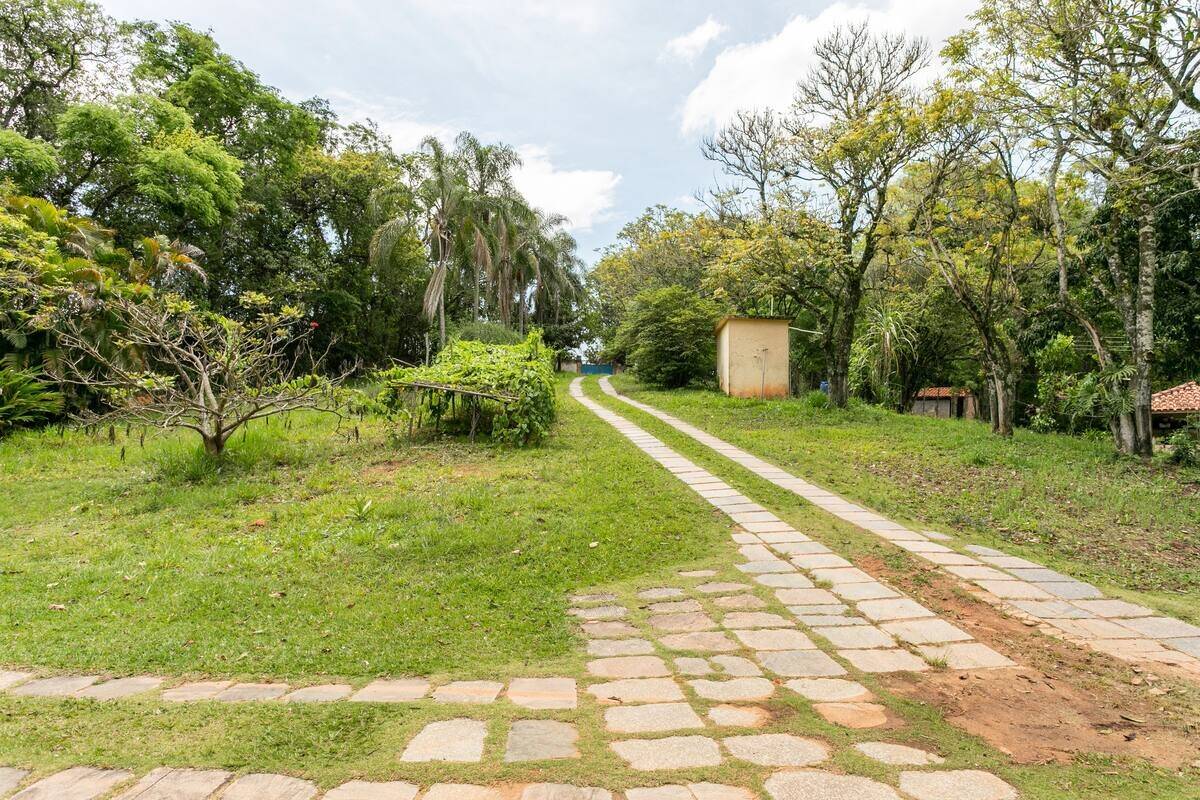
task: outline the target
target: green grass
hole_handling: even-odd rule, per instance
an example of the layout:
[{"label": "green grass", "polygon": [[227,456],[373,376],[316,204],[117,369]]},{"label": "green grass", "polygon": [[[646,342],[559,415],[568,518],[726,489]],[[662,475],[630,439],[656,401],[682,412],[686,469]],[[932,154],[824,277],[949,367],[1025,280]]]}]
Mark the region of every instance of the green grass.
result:
[{"label": "green grass", "polygon": [[125,673],[146,671],[297,680],[412,674],[498,675],[578,661],[578,645],[564,610],[571,590],[647,574],[669,574],[672,566],[704,556],[726,533],[689,491],[622,441],[612,429],[567,397],[561,383],[560,421],[545,446],[522,450],[444,439],[392,442],[386,424],[368,421],[335,429],[335,419],[303,413],[235,439],[225,461],[216,468],[185,435],[147,438],[144,450],[120,430],[116,446],[81,432],[24,433],[0,442],[0,620],[0,664]]},{"label": "green grass", "polygon": [[803,400],[764,401],[733,399],[712,391],[653,391],[624,374],[613,381],[622,392],[667,411],[803,477],[876,510],[915,525],[954,531],[968,541],[994,545],[1045,563],[1114,592],[1190,620],[1200,620],[1200,472],[1113,457],[1109,443],[1021,430],[1009,441],[993,435],[984,423],[897,414],[861,404],[842,411],[817,408]]}]

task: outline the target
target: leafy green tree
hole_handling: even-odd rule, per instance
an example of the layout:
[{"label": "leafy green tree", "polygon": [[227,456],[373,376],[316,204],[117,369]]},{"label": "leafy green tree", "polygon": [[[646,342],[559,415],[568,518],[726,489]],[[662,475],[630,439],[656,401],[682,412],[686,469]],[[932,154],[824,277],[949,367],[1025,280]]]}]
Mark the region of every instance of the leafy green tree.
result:
[{"label": "leafy green tree", "polygon": [[26,138],[16,131],[0,128],[0,181],[8,181],[21,193],[28,194],[37,193],[58,170],[58,159],[54,148],[43,142]]},{"label": "leafy green tree", "polygon": [[630,364],[638,378],[649,383],[667,388],[676,388],[711,379],[715,372],[715,345],[714,328],[719,312],[716,304],[683,287],[670,286],[643,292],[634,299],[630,313],[619,330],[611,350],[612,355]]},{"label": "leafy green tree", "polygon": [[100,93],[105,85],[114,83],[125,41],[121,28],[94,3],[83,0],[0,0],[0,128],[10,128],[30,138],[53,139],[57,116],[73,102]]}]

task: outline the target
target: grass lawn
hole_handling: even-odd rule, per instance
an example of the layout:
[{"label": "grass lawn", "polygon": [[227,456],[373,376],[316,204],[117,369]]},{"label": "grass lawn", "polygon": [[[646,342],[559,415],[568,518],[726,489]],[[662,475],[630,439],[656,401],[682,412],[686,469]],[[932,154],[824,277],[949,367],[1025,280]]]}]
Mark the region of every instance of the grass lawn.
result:
[{"label": "grass lawn", "polygon": [[642,386],[632,376],[620,375],[612,381],[622,392],[669,412],[789,470],[878,511],[915,524],[957,532],[969,541],[996,545],[1050,565],[1183,618],[1200,622],[1200,472],[1114,458],[1109,443],[1019,430],[1011,441],[995,437],[984,423],[903,415],[861,405],[843,411],[816,409],[802,400],[766,401],[733,399],[711,390],[655,391]]},{"label": "grass lawn", "polygon": [[148,436],[143,449],[119,430],[117,444],[79,432],[22,433],[0,442],[0,637],[0,664],[128,673],[151,672],[294,680],[412,674],[505,675],[577,661],[579,648],[564,609],[570,591],[647,574],[669,574],[674,566],[707,554],[727,534],[688,490],[629,446],[615,446],[619,434],[567,397],[560,383],[560,420],[545,446],[521,450],[449,440],[392,442],[386,424],[370,420],[335,431],[335,419],[314,414],[293,414],[286,431],[278,418],[233,441],[223,470],[214,472],[188,436]]}]

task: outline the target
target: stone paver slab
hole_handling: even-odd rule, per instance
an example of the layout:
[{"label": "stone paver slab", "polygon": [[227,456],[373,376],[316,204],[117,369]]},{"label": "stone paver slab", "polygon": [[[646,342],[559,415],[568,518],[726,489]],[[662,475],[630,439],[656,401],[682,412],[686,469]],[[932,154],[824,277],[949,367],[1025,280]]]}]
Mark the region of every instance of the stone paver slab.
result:
[{"label": "stone paver slab", "polygon": [[677,574],[682,577],[693,578],[704,578],[713,577],[718,573],[714,570],[692,570],[690,571],[681,571]]},{"label": "stone paver slab", "polygon": [[719,666],[725,674],[736,677],[756,677],[762,675],[761,671],[756,664],[748,659],[738,656],[719,655],[711,657],[712,662]]},{"label": "stone paver slab", "polygon": [[684,596],[685,592],[681,589],[677,587],[653,587],[641,591],[636,594],[638,598],[646,600],[662,600]]},{"label": "stone paver slab", "polygon": [[786,677],[830,677],[844,675],[846,670],[826,654],[818,650],[793,650],[756,653],[758,660],[765,668],[774,673]]},{"label": "stone paver slab", "polygon": [[572,608],[567,612],[582,620],[589,621],[604,621],[624,618],[628,613],[627,609],[618,605],[605,605],[589,607]]},{"label": "stone paver slab", "polygon": [[906,598],[899,598],[895,599],[868,600],[857,603],[857,611],[864,616],[872,620],[879,621],[928,617],[935,616],[932,612],[913,600]]},{"label": "stone paver slab", "polygon": [[787,681],[784,685],[812,702],[865,702],[874,698],[871,692],[858,682],[835,678],[806,678]]},{"label": "stone paver slab", "polygon": [[1140,634],[1125,627],[1113,620],[1092,618],[1083,619],[1048,619],[1049,624],[1069,635],[1085,639],[1130,639],[1141,638]]},{"label": "stone paver slab", "polygon": [[1030,615],[1043,619],[1079,619],[1090,618],[1095,615],[1062,600],[1019,600],[1011,602],[1012,606]]},{"label": "stone paver slab", "polygon": [[713,605],[726,610],[753,610],[762,608],[767,604],[760,598],[751,594],[735,594],[715,597],[712,601]]},{"label": "stone paver slab", "polygon": [[870,758],[884,764],[893,765],[915,765],[919,766],[934,765],[944,763],[945,759],[938,755],[916,748],[897,744],[881,742],[864,742],[854,745],[855,749]]},{"label": "stone paver slab", "polygon": [[239,683],[231,686],[216,695],[213,699],[222,702],[243,702],[273,700],[285,695],[290,687],[286,684],[268,683]]},{"label": "stone paver slab", "polygon": [[569,601],[574,604],[587,604],[602,603],[609,604],[617,601],[617,595],[610,593],[584,593],[570,596]]},{"label": "stone paver slab", "polygon": [[853,566],[849,561],[833,553],[798,554],[790,559],[793,564],[802,569],[830,568],[839,567],[849,567]]},{"label": "stone paver slab", "polygon": [[661,637],[659,641],[663,646],[673,650],[704,652],[728,652],[740,649],[724,632],[696,632],[690,633],[671,634]]},{"label": "stone paver slab", "polygon": [[850,612],[850,608],[844,604],[840,603],[836,604],[802,605],[796,605],[788,606],[788,610],[794,615],[798,617],[819,616],[845,616]]},{"label": "stone paver slab", "polygon": [[580,757],[576,745],[578,733],[574,725],[556,720],[518,720],[513,722],[508,735],[504,760],[510,762],[567,759]]},{"label": "stone paver slab", "polygon": [[1067,600],[1090,599],[1098,599],[1104,597],[1103,593],[1097,588],[1089,584],[1077,581],[1068,582],[1051,582],[1034,584],[1048,593],[1056,597]]},{"label": "stone paver slab", "polygon": [[577,705],[577,689],[576,680],[569,678],[515,678],[510,682],[506,695],[513,704],[531,709],[574,709]]},{"label": "stone paver slab", "polygon": [[613,800],[613,795],[609,790],[591,787],[580,787],[563,784],[538,783],[526,786],[521,795],[520,800]]},{"label": "stone paver slab", "polygon": [[704,609],[697,600],[687,599],[689,600],[678,600],[652,603],[647,608],[648,611],[655,614],[698,612]]},{"label": "stone paver slab", "polygon": [[945,663],[948,669],[1006,668],[1016,666],[1014,662],[986,645],[976,642],[968,642],[939,645],[925,645],[916,647],[930,661]]},{"label": "stone paver slab", "polygon": [[803,624],[813,628],[824,627],[867,625],[867,621],[860,617],[841,614],[797,614],[797,619]]},{"label": "stone paver slab", "polygon": [[610,746],[616,754],[627,762],[631,768],[640,771],[650,771],[666,769],[681,769],[719,765],[722,761],[720,750],[716,742],[710,738],[695,735],[691,736],[668,737],[650,740],[627,740],[611,742]]},{"label": "stone paver slab", "polygon": [[97,682],[98,676],[56,676],[33,680],[17,686],[10,690],[10,694],[22,696],[53,697],[67,697]]},{"label": "stone paver slab", "polygon": [[847,568],[829,568],[812,570],[812,575],[815,580],[837,585],[857,583],[876,583],[876,579],[858,568],[849,567]]},{"label": "stone paver slab", "polygon": [[495,700],[503,688],[503,683],[489,681],[455,681],[437,688],[433,694],[433,699],[440,702],[476,704],[489,704]]},{"label": "stone paver slab", "polygon": [[906,650],[897,649],[878,649],[856,650],[852,649],[838,650],[838,655],[850,662],[853,666],[861,671],[869,673],[880,673],[904,671],[926,671],[930,666],[924,661]]},{"label": "stone paver slab", "polygon": [[763,586],[780,589],[791,588],[795,589],[812,588],[814,587],[813,581],[797,572],[792,573],[769,575],[760,575],[755,577],[755,581]]},{"label": "stone paver slab", "polygon": [[655,648],[649,641],[642,639],[592,639],[587,642],[587,651],[589,655],[603,657],[652,654]]},{"label": "stone paver slab", "polygon": [[657,656],[625,656],[599,659],[589,661],[586,666],[588,673],[596,677],[615,678],[648,678],[669,676],[671,672],[663,660]]},{"label": "stone paver slab", "polygon": [[821,742],[783,733],[726,737],[722,743],[732,756],[744,761],[763,766],[777,766],[800,767],[819,763],[828,759],[830,754],[828,747]]},{"label": "stone paver slab", "polygon": [[586,636],[594,638],[617,638],[638,636],[639,630],[625,621],[594,621],[582,623],[581,629]]},{"label": "stone paver slab", "polygon": [[12,687],[22,683],[34,677],[34,673],[21,671],[5,670],[0,670],[0,691],[6,690]]},{"label": "stone paver slab", "polygon": [[866,702],[832,702],[828,703],[814,703],[812,709],[828,722],[844,727],[855,729],[867,729],[883,726],[888,723],[886,707],[878,704]]},{"label": "stone paver slab", "polygon": [[844,626],[840,627],[829,627],[813,628],[814,632],[825,638],[834,646],[840,648],[862,648],[895,647],[896,643],[892,636],[872,626]]},{"label": "stone paver slab", "polygon": [[723,582],[709,582],[698,585],[697,590],[705,594],[726,594],[734,592],[742,592],[750,589],[752,587],[746,583],[722,581]]},{"label": "stone paver slab", "polygon": [[375,680],[349,698],[356,702],[402,702],[411,701],[423,698],[428,692],[430,688],[430,682],[422,679]]},{"label": "stone paver slab", "polygon": [[785,605],[837,605],[841,604],[836,596],[827,590],[812,588],[803,588],[799,589],[778,589],[775,593],[778,600]]},{"label": "stone paver slab", "polygon": [[979,587],[1001,599],[1054,599],[1052,595],[1036,585],[1016,580],[996,581],[986,580],[974,581]]},{"label": "stone paver slab", "polygon": [[707,716],[715,725],[745,728],[757,728],[766,724],[771,719],[768,711],[758,706],[751,706],[722,704],[709,709]]},{"label": "stone paver slab", "polygon": [[759,677],[745,677],[722,681],[704,680],[692,680],[687,682],[699,696],[706,699],[724,702],[751,702],[769,699],[774,693],[775,685],[769,680]]},{"label": "stone paver slab", "polygon": [[678,657],[673,660],[676,670],[680,673],[686,675],[707,675],[716,671],[707,659],[695,657]]},{"label": "stone paver slab", "polygon": [[837,596],[843,599],[856,602],[866,600],[874,600],[900,597],[899,593],[879,582],[864,582],[843,584],[834,586],[832,590]]},{"label": "stone paver slab", "polygon": [[807,635],[796,629],[759,629],[757,630],[738,630],[733,633],[747,647],[754,650],[766,651],[773,650],[816,650],[816,646]]},{"label": "stone paver slab", "polygon": [[29,773],[28,770],[9,767],[0,767],[0,796],[5,796],[10,792],[17,788]]},{"label": "stone paver slab", "polygon": [[212,770],[157,768],[150,772],[129,789],[118,796],[117,800],[206,800],[232,777],[232,773],[221,770]]},{"label": "stone paver slab", "polygon": [[755,561],[736,565],[737,569],[748,574],[758,575],[771,574],[781,574],[794,572],[795,567],[785,561],[779,560],[772,560],[768,561]]},{"label": "stone paver slab", "polygon": [[650,679],[626,679],[594,684],[586,689],[589,693],[601,700],[609,700],[627,703],[650,703],[683,701],[684,697],[679,686],[671,678],[652,678]]},{"label": "stone paver slab", "polygon": [[447,783],[440,783],[432,785],[423,795],[422,800],[503,800],[504,796],[497,788],[467,784]]},{"label": "stone paver slab", "polygon": [[772,800],[900,800],[900,796],[890,787],[875,780],[859,776],[842,775],[816,770],[781,771],[767,779],[763,785]]},{"label": "stone paver slab", "polygon": [[197,681],[185,683],[163,691],[160,698],[165,701],[180,702],[203,700],[211,700],[223,691],[233,685],[233,681]]},{"label": "stone paver slab", "polygon": [[333,702],[345,699],[353,693],[353,687],[348,684],[323,684],[305,687],[294,690],[282,698],[284,702],[307,702],[316,703]]},{"label": "stone paver slab", "polygon": [[1081,600],[1073,601],[1072,605],[1098,617],[1109,618],[1128,618],[1150,616],[1154,613],[1151,609],[1124,601],[1107,599],[1109,600]]},{"label": "stone paver slab", "polygon": [[89,767],[72,767],[40,780],[13,796],[10,800],[93,800],[104,795],[133,777],[132,773],[121,770],[98,769]]},{"label": "stone paver slab", "polygon": [[1200,627],[1170,617],[1145,617],[1140,618],[1121,620],[1118,624],[1134,632],[1153,639],[1164,639],[1194,637],[1200,636]]},{"label": "stone paver slab", "polygon": [[736,611],[725,614],[721,621],[722,626],[731,629],[776,628],[784,628],[795,627],[792,622],[774,613],[754,611]]},{"label": "stone paver slab", "polygon": [[324,795],[323,800],[413,800],[419,790],[418,786],[409,783],[397,781],[387,782],[370,782],[354,780],[332,789]]},{"label": "stone paver slab", "polygon": [[152,676],[136,676],[116,679],[93,685],[76,692],[74,696],[84,698],[99,700],[110,700],[124,698],[158,689],[163,683],[163,678]]},{"label": "stone paver slab", "polygon": [[429,723],[411,740],[401,756],[401,762],[427,762],[436,761],[459,762],[477,762],[481,760],[487,727],[485,722],[471,719],[453,719]]},{"label": "stone paver slab", "polygon": [[882,629],[903,641],[912,644],[932,644],[961,641],[970,641],[973,637],[955,626],[941,619],[934,619],[906,620],[880,624]]},{"label": "stone paver slab", "polygon": [[946,571],[955,576],[968,580],[979,580],[1000,581],[1013,580],[1015,577],[993,567],[969,565],[971,566],[947,566]]},{"label": "stone paver slab", "polygon": [[620,706],[605,709],[605,730],[617,733],[647,733],[704,728],[704,723],[688,703],[663,703],[631,706]]},{"label": "stone paver slab", "polygon": [[653,615],[648,618],[648,625],[657,630],[671,632],[694,632],[714,629],[718,626],[708,615],[699,612]]},{"label": "stone paver slab", "polygon": [[927,772],[904,771],[900,773],[899,784],[901,791],[917,800],[1016,800],[1018,794],[1014,788],[996,776],[986,772],[975,770],[950,770]]}]

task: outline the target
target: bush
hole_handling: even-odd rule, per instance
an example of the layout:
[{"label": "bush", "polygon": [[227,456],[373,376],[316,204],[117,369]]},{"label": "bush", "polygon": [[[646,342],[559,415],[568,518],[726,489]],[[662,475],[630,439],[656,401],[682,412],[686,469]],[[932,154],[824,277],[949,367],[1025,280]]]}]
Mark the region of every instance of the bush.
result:
[{"label": "bush", "polygon": [[454,327],[450,334],[450,341],[472,341],[490,344],[520,344],[523,340],[522,335],[513,329],[500,323],[484,321],[476,321],[474,322],[464,322]]},{"label": "bush", "polygon": [[637,377],[644,382],[666,388],[679,388],[696,381],[710,381],[715,371],[715,349],[714,326],[718,316],[717,305],[690,290],[680,287],[668,287],[639,293],[633,302],[631,312],[618,331],[613,349],[617,353],[624,354]]},{"label": "bush", "polygon": [[1176,464],[1189,467],[1200,467],[1200,417],[1192,417],[1184,427],[1174,432],[1167,439],[1167,443],[1172,447],[1171,460]]},{"label": "bush", "polygon": [[8,357],[0,366],[0,437],[17,427],[41,424],[51,419],[62,411],[64,401],[62,394],[40,380],[39,375],[33,371],[17,368],[14,360]]},{"label": "bush", "polygon": [[827,393],[818,389],[816,390],[811,390],[801,397],[801,403],[807,408],[815,411],[828,409],[829,405],[829,399]]},{"label": "bush", "polygon": [[376,400],[393,413],[406,409],[405,397],[413,391],[406,384],[417,382],[516,398],[511,403],[505,403],[462,395],[455,403],[453,391],[426,390],[422,401],[433,419],[468,425],[476,413],[490,423],[491,436],[496,440],[512,444],[524,445],[541,439],[547,433],[555,415],[555,390],[552,351],[543,344],[540,333],[535,330],[519,344],[492,344],[461,339],[450,343],[428,367],[396,368],[376,374],[384,386]]}]

